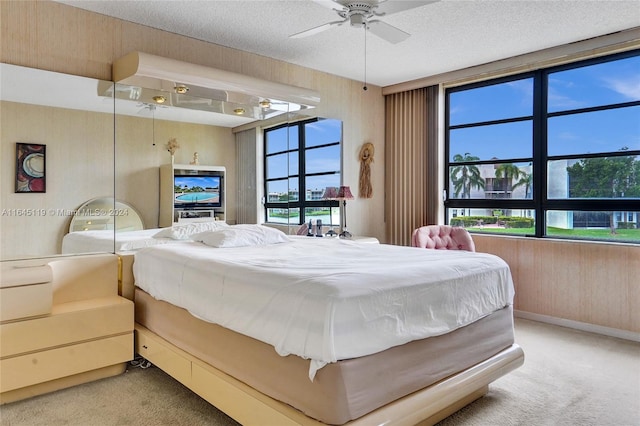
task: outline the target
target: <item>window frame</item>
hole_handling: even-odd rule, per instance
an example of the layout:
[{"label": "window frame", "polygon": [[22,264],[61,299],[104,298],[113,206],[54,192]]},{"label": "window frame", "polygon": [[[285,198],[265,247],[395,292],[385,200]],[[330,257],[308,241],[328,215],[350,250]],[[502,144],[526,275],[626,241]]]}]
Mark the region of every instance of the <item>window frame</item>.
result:
[{"label": "window frame", "polygon": [[[547,220],[546,215],[548,211],[582,211],[589,212],[608,211],[617,212],[640,211],[640,198],[596,198],[590,199],[548,198],[548,165],[550,161],[621,156],[633,156],[640,157],[640,149],[633,150],[559,155],[548,156],[548,120],[557,117],[640,106],[640,100],[614,103],[584,108],[567,109],[560,111],[548,112],[548,102],[549,76],[554,73],[634,57],[640,56],[640,49],[631,51],[577,61],[565,64],[453,87],[445,88],[444,119],[445,126],[444,137],[444,174],[445,192],[444,197],[445,223],[449,223],[454,218],[450,215],[451,209],[471,209],[514,210],[521,209],[534,211],[535,227],[534,233],[526,236],[541,238],[546,237]],[[495,160],[484,160],[468,162],[451,162],[450,135],[452,130],[492,124],[503,124],[532,118],[532,158],[515,158]],[[451,125],[450,109],[451,105],[451,94],[533,77],[533,111],[531,116],[522,116],[490,121]],[[514,163],[531,162],[533,175],[532,184],[532,199],[474,199],[452,198],[450,171],[451,166]],[[578,238],[552,235],[548,237],[574,239]],[[623,243],[635,243],[627,241],[619,241]],[[483,234],[491,232],[483,230]]]},{"label": "window frame", "polygon": [[[340,140],[307,147],[305,126],[310,123],[318,122],[326,119],[318,117],[291,123],[286,123],[272,127],[263,130],[263,166],[264,174],[263,178],[264,188],[264,223],[278,223],[269,221],[269,209],[299,209],[299,215],[298,226],[306,222],[306,208],[330,207],[329,208],[339,207],[339,202],[335,200],[306,200],[306,179],[313,176],[342,175],[342,143],[343,137],[341,125]],[[307,152],[332,146],[338,146],[340,153],[339,170],[310,173],[306,174],[306,158]],[[297,127],[298,133],[298,142],[297,147],[271,153],[267,153],[268,132],[291,127]],[[286,177],[268,178],[268,157],[285,154],[289,154],[294,152],[298,153],[298,173],[289,173]],[[290,181],[297,178],[298,186],[298,201],[289,200],[285,203],[269,201],[268,183],[280,180]]]}]

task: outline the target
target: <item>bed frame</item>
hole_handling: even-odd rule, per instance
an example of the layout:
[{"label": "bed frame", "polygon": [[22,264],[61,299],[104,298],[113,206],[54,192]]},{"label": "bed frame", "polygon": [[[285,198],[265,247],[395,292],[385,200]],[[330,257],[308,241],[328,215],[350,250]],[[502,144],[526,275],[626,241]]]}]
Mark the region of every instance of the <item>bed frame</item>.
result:
[{"label": "bed frame", "polygon": [[[319,426],[324,424],[288,405],[280,402],[254,389],[242,382],[175,346],[137,323],[135,329],[135,351],[219,409],[243,425],[261,425],[266,424]],[[486,394],[490,383],[522,365],[524,361],[524,353],[517,343],[484,361],[419,391],[406,396],[345,424],[351,426],[390,425],[432,425],[445,418]],[[133,299],[134,285],[132,268],[133,254],[120,255],[119,289],[122,295]]]}]

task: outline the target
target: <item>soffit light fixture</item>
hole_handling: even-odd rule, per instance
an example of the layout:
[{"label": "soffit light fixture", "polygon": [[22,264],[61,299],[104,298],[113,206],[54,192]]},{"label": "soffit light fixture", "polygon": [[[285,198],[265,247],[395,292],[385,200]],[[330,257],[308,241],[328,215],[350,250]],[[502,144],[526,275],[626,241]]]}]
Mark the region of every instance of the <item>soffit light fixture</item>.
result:
[{"label": "soffit light fixture", "polygon": [[[287,112],[301,111],[318,106],[320,101],[319,93],[310,89],[269,81],[221,70],[139,52],[132,52],[113,63],[112,75],[115,83],[126,85],[146,91],[167,94],[166,104],[176,107],[201,110],[224,114],[239,115],[256,120],[272,118]],[[237,112],[242,109],[242,113]]]},{"label": "soffit light fixture", "polygon": [[189,87],[185,85],[177,85],[176,87],[175,85],[174,91],[178,94],[185,94],[189,91]]}]

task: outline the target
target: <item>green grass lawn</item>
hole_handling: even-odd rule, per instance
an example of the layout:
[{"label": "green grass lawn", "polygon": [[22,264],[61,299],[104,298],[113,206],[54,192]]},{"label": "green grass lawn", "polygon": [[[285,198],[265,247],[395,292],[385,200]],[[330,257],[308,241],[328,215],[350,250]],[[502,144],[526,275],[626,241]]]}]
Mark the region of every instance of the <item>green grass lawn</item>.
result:
[{"label": "green grass lawn", "polygon": [[[611,234],[609,229],[567,229],[548,227],[547,232],[547,236],[552,237],[567,237],[579,239],[618,241],[633,242],[640,243],[640,229],[618,229],[615,234]],[[467,229],[472,232],[514,235],[534,235],[535,231],[534,228],[492,228],[468,227]]]}]

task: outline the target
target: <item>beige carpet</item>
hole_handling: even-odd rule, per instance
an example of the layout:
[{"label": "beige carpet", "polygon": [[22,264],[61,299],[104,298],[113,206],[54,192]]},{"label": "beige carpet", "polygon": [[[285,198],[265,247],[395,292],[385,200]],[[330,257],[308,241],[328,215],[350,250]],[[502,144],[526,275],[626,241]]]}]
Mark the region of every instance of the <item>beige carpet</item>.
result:
[{"label": "beige carpet", "polygon": [[[525,351],[525,365],[490,385],[489,394],[440,423],[441,426],[461,425],[496,426],[526,425],[530,426],[559,425],[640,426],[640,344],[525,320],[516,320],[516,339]],[[41,425],[45,426],[66,425],[98,426],[115,425],[201,425],[224,426],[238,424],[156,368],[130,368],[126,374],[0,407],[0,425],[6,426]]]}]

